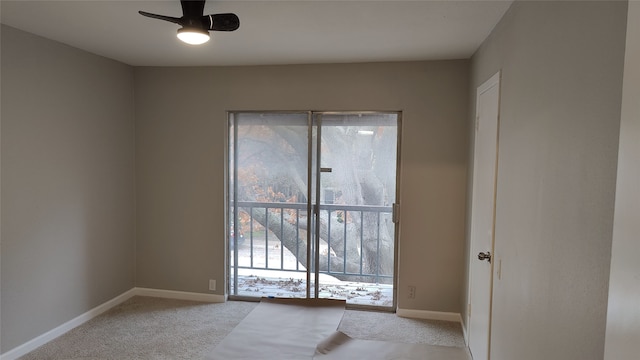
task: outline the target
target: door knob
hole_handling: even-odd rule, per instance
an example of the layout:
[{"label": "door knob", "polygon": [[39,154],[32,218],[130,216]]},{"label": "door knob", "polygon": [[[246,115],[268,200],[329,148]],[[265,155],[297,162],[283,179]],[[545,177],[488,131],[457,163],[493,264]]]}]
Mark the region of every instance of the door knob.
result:
[{"label": "door knob", "polygon": [[483,260],[488,260],[486,261],[491,262],[491,253],[489,252],[483,253],[485,252],[480,252],[478,255],[478,259],[482,261]]}]

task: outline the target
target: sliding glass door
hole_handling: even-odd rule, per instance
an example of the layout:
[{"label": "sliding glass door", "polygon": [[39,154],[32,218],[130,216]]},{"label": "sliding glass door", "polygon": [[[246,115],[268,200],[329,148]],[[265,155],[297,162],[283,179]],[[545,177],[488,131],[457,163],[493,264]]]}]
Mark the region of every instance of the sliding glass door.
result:
[{"label": "sliding glass door", "polygon": [[229,294],[233,297],[317,297],[346,299],[348,304],[392,308],[395,302],[394,295],[396,247],[395,242],[396,227],[393,211],[396,195],[399,113],[369,112],[232,112],[229,116],[228,241],[229,257]]}]

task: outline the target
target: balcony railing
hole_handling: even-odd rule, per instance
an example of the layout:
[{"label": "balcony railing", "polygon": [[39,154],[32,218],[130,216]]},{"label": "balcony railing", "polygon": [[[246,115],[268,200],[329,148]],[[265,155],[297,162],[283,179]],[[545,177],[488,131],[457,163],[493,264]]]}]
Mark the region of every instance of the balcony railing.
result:
[{"label": "balcony railing", "polygon": [[[366,206],[331,204],[323,204],[318,207],[319,217],[325,230],[320,249],[312,249],[312,253],[319,251],[323,254],[320,257],[319,272],[349,281],[356,281],[372,283],[393,283],[393,273],[383,271],[381,267],[381,256],[393,256],[393,254],[381,254],[383,237],[382,231],[387,231],[382,223],[391,223],[392,215],[392,206]],[[237,203],[239,213],[243,213],[241,226],[237,226],[231,246],[231,250],[238,250],[242,247],[243,251],[234,251],[232,262],[238,269],[253,269],[287,271],[306,271],[300,260],[306,261],[306,237],[308,214],[306,203],[251,202],[242,201]],[[355,248],[358,254],[350,254],[349,259],[359,259],[358,266],[347,268],[347,253]],[[370,250],[375,245],[374,259],[364,259],[365,241]],[[340,266],[333,265],[331,259],[335,252],[341,252],[343,260]],[[288,242],[288,249],[283,245],[281,239],[285,236],[285,232],[295,239]],[[356,246],[347,247],[347,237],[358,242]],[[295,257],[295,265],[285,261],[286,255]],[[270,248],[269,243],[277,240],[281,244],[276,248]],[[243,229],[250,229],[244,232],[244,244],[239,243]],[[365,240],[365,224],[368,228],[369,237]],[[273,254],[274,250],[280,254]]]}]

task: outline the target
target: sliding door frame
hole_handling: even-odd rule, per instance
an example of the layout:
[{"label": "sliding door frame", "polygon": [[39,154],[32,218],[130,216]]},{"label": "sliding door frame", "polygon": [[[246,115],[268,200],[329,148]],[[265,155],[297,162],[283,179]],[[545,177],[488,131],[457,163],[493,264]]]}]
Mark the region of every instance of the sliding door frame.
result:
[{"label": "sliding door frame", "polygon": [[[394,225],[393,283],[393,298],[391,307],[383,306],[369,306],[353,304],[349,304],[349,308],[364,308],[395,312],[397,306],[398,256],[398,246],[400,230],[400,195],[402,120],[402,111],[287,111],[229,110],[227,114],[227,134],[225,138],[225,179],[224,183],[225,199],[224,207],[225,235],[225,252],[224,261],[225,289],[226,295],[235,299],[250,300],[257,300],[257,298],[231,294],[231,284],[229,270],[229,226],[228,218],[230,200],[237,204],[238,182],[234,180],[233,187],[233,199],[230,198],[229,180],[230,160],[229,156],[231,137],[237,140],[238,132],[238,126],[232,120],[234,115],[243,113],[262,114],[307,114],[307,200],[306,207],[309,218],[313,218],[309,225],[313,227],[312,231],[306,231],[307,245],[306,298],[319,298],[319,293],[320,231],[318,224],[320,220],[321,180],[321,153],[322,115],[365,115],[392,114],[396,115],[396,153],[395,198],[392,215]],[[238,160],[237,141],[234,140],[233,158],[234,174],[238,169]],[[237,274],[233,275],[233,288],[237,291],[238,285]],[[232,214],[235,227],[239,223],[236,209]],[[234,250],[234,264],[238,265],[238,253]],[[313,290],[311,275],[313,271]],[[314,127],[316,132],[314,137]]]}]

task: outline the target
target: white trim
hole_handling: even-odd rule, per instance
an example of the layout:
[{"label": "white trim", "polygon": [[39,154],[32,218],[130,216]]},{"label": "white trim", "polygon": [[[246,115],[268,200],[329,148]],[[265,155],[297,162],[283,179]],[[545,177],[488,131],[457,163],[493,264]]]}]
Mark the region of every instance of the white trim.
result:
[{"label": "white trim", "polygon": [[461,325],[463,334],[464,342],[465,340],[465,344],[468,348],[469,343],[468,340],[469,340],[468,336],[468,332],[467,327],[464,321],[461,321]]},{"label": "white trim", "polygon": [[146,296],[151,297],[173,299],[186,300],[206,302],[215,303],[222,303],[226,301],[226,295],[208,294],[198,293],[168,290],[164,290],[147,288],[135,288],[135,296]]},{"label": "white trim", "polygon": [[481,94],[489,90],[495,86],[500,85],[501,75],[501,70],[499,70],[499,71],[477,88],[477,97]]},{"label": "white trim", "polygon": [[218,303],[225,302],[227,299],[226,295],[207,294],[177,291],[142,288],[135,288],[131,289],[116,297],[100,305],[57,327],[39,336],[0,355],[0,360],[14,360],[28,353],[92,319],[135,296],[144,296],[162,298]]},{"label": "white trim", "polygon": [[462,319],[460,313],[430,311],[422,310],[402,309],[398,308],[396,311],[396,314],[401,317],[421,319],[435,320],[446,321],[450,321],[462,323]]},{"label": "white trim", "polygon": [[31,340],[21,345],[20,345],[5,353],[0,355],[0,360],[14,360],[30,352],[52,340],[62,335],[76,327],[83,324],[136,295],[136,289],[134,288],[90,310],[67,322]]}]

